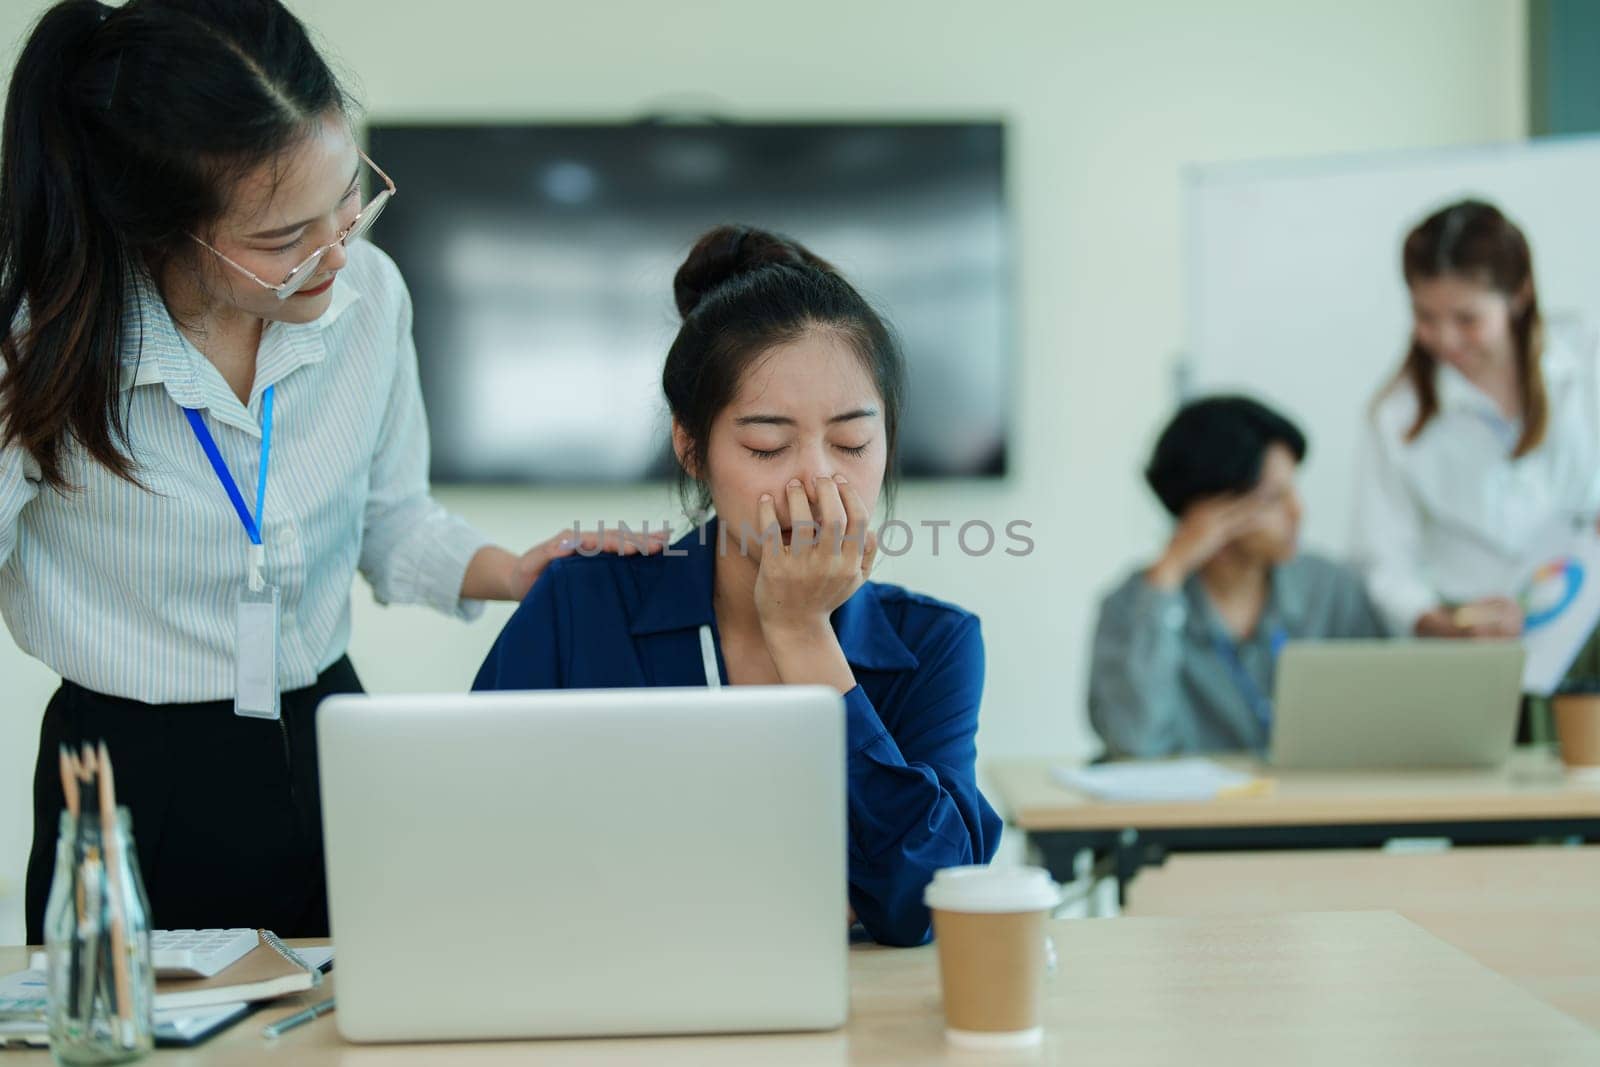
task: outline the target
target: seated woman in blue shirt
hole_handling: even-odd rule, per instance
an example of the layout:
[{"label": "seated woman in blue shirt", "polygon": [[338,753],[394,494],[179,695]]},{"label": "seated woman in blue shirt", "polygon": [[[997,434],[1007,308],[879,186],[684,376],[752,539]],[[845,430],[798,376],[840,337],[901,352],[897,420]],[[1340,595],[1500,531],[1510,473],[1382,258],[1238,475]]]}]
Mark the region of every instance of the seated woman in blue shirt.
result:
[{"label": "seated woman in blue shirt", "polygon": [[975,743],[985,658],[977,618],[968,612],[894,586],[868,581],[877,543],[867,527],[880,496],[891,491],[905,370],[897,348],[879,316],[833,267],[792,241],[757,230],[723,226],[703,236],[675,276],[675,294],[683,323],[666,359],[663,382],[685,497],[716,515],[659,556],[571,557],[550,564],[500,635],[473,683],[477,690],[779,684],[828,684],[844,695],[847,713],[849,892],[852,912],[876,941],[916,945],[930,934],[921,892],[939,867],[988,862],[997,844],[1001,823],[975,785]]}]

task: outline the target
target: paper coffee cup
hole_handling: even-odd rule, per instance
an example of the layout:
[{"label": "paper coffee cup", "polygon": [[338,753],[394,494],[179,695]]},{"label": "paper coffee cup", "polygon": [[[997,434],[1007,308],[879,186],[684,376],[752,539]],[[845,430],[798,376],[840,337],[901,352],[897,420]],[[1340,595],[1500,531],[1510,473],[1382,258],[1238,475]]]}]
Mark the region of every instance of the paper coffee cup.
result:
[{"label": "paper coffee cup", "polygon": [[1553,698],[1551,702],[1556,734],[1562,759],[1570,771],[1584,774],[1593,774],[1600,769],[1600,695],[1582,694],[1562,694]]},{"label": "paper coffee cup", "polygon": [[925,891],[924,902],[931,909],[940,965],[947,1039],[958,1047],[982,1049],[1022,1048],[1042,1041],[1042,998],[1047,956],[1045,922],[1062,897],[1047,871],[1034,867],[998,867],[970,866],[939,870]]}]

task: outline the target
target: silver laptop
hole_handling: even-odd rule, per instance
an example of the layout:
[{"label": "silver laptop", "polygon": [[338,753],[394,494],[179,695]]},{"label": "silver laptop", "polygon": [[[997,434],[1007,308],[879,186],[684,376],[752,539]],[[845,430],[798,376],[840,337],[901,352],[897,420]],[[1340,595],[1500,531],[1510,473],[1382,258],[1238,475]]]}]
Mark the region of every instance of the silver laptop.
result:
[{"label": "silver laptop", "polygon": [[330,697],[319,712],[320,767],[340,1033],[353,1041],[402,1041],[827,1029],[842,1025],[848,1013],[844,709],[837,692],[816,686]]},{"label": "silver laptop", "polygon": [[1423,640],[1369,641],[1289,642],[1277,663],[1270,763],[1283,768],[1322,769],[1446,766],[1495,766],[1506,760],[1512,748],[1519,713],[1524,650],[1518,642]]}]

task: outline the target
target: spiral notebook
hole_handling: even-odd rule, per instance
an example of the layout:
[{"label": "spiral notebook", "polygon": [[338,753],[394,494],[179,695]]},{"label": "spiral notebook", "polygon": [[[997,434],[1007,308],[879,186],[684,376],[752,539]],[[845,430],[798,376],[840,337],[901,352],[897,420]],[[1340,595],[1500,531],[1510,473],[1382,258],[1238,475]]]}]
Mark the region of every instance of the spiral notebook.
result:
[{"label": "spiral notebook", "polygon": [[270,931],[260,931],[260,945],[212,978],[164,979],[158,982],[155,1003],[156,1010],[188,1009],[240,1002],[253,1003],[270,1000],[311,989],[322,982],[322,973],[331,963],[334,950],[330,947],[294,950],[288,947]]}]

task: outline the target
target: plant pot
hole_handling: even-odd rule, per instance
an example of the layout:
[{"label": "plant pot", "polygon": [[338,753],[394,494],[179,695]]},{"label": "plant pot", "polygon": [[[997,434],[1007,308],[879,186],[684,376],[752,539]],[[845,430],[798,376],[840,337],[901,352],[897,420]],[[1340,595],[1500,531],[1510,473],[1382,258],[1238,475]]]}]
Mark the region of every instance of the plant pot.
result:
[{"label": "plant pot", "polygon": [[1556,733],[1563,762],[1571,769],[1600,770],[1600,694],[1566,694],[1553,697],[1551,703]]}]

